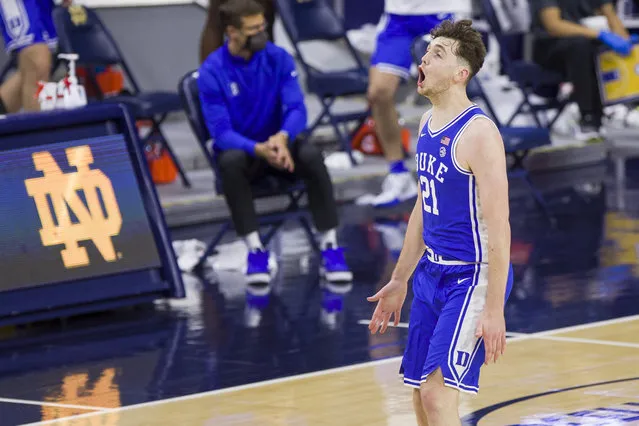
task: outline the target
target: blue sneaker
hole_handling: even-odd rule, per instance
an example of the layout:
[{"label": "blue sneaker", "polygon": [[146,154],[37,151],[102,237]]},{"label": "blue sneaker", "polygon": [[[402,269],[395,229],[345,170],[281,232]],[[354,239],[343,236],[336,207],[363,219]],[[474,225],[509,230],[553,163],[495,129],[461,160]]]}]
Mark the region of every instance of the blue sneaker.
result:
[{"label": "blue sneaker", "polygon": [[330,290],[336,293],[342,293],[350,290],[353,275],[345,261],[344,252],[343,248],[333,248],[329,246],[328,248],[322,251],[322,264],[320,270],[320,275],[325,279]]},{"label": "blue sneaker", "polygon": [[247,287],[247,291],[253,295],[258,296],[262,296],[266,295],[270,292],[269,253],[268,251],[256,250],[248,253],[246,277]]}]

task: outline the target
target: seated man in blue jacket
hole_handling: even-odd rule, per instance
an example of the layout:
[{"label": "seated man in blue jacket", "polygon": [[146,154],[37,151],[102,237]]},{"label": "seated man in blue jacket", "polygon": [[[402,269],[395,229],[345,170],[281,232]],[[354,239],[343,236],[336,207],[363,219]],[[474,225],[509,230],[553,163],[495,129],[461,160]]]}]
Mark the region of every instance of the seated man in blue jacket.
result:
[{"label": "seated man in blue jacket", "polygon": [[258,232],[258,223],[251,191],[251,183],[269,174],[276,174],[286,178],[296,175],[303,179],[307,188],[309,203],[315,226],[320,233],[320,244],[323,259],[322,270],[328,283],[351,282],[352,275],[344,260],[343,250],[339,248],[336,239],[338,219],[332,184],[320,151],[314,146],[298,137],[306,128],[307,116],[303,95],[298,83],[294,60],[285,50],[269,42],[262,6],[254,0],[234,0],[225,3],[219,10],[227,38],[225,44],[210,54],[200,67],[198,82],[203,115],[214,142],[214,154],[219,168],[224,193],[237,233],[245,239],[249,250],[246,274],[249,292],[258,295],[269,293],[268,251],[263,248]]}]

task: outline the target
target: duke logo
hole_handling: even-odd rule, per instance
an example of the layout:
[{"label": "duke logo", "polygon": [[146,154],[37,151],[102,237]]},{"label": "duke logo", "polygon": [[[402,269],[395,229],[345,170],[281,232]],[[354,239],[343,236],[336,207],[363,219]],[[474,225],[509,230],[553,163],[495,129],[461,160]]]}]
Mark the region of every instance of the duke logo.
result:
[{"label": "duke logo", "polygon": [[[76,168],[78,172],[63,173],[51,154],[46,151],[33,153],[32,157],[36,170],[43,172],[44,176],[25,180],[25,185],[28,193],[34,200],[42,226],[40,233],[42,244],[46,246],[65,245],[65,249],[60,252],[65,269],[89,265],[90,261],[85,248],[78,245],[79,241],[92,240],[102,257],[108,262],[115,262],[121,255],[116,253],[111,238],[118,235],[121,229],[122,218],[110,179],[102,171],[88,168],[93,162],[93,156],[90,147],[86,145],[66,149],[66,155],[69,165]],[[81,190],[84,194],[86,206],[77,192]],[[76,224],[71,221],[70,209],[77,219]],[[50,207],[47,197],[52,201]],[[98,195],[101,195],[103,206]]]}]

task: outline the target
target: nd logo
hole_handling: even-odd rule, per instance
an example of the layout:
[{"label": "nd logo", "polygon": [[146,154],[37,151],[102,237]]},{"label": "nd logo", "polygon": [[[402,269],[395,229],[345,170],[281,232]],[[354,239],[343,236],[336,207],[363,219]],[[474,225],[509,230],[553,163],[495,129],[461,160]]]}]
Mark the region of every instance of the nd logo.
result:
[{"label": "nd logo", "polygon": [[[34,200],[42,226],[40,233],[41,240],[44,246],[66,245],[61,254],[65,268],[70,268],[89,265],[90,262],[85,248],[78,245],[79,241],[92,240],[99,252],[106,261],[111,262],[118,260],[110,237],[119,235],[122,223],[121,214],[110,179],[99,170],[88,168],[93,162],[93,156],[90,147],[86,145],[65,149],[68,164],[76,168],[77,172],[64,174],[51,154],[47,151],[34,153],[32,156],[36,170],[43,172],[43,177],[25,180],[25,185],[28,193]],[[77,219],[77,223],[72,223],[69,210],[73,211]],[[86,207],[78,194],[79,190],[83,191],[86,202]],[[98,189],[102,200],[98,197]],[[51,206],[48,201],[50,196]]]}]

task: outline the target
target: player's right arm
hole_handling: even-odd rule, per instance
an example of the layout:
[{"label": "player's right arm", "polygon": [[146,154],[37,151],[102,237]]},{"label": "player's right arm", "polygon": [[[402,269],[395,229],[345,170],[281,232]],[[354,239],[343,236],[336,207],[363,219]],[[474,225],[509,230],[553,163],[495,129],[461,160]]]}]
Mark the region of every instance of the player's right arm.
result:
[{"label": "player's right arm", "polygon": [[[402,282],[407,286],[407,282],[424,253],[426,247],[423,240],[423,226],[422,203],[421,186],[417,182],[418,192],[418,196],[408,222],[404,243],[397,263],[392,275],[391,280],[397,280]],[[420,122],[418,136],[422,133],[423,128],[430,114],[430,110],[423,114]]]},{"label": "player's right arm", "polygon": [[[423,226],[421,189],[418,184],[418,197],[409,219],[403,246],[399,258],[389,282],[372,297],[366,298],[370,302],[378,302],[368,327],[374,335],[379,330],[384,334],[392,315],[394,319],[394,325],[399,324],[401,311],[407,292],[408,281],[424,252],[426,247],[423,240]],[[419,128],[420,135],[429,113],[429,111],[422,116]]]},{"label": "player's right arm", "polygon": [[418,197],[409,219],[402,249],[397,263],[392,274],[391,279],[401,282],[406,285],[416,266],[423,255],[426,248],[423,239],[423,227],[422,204],[421,189],[418,184]]}]

